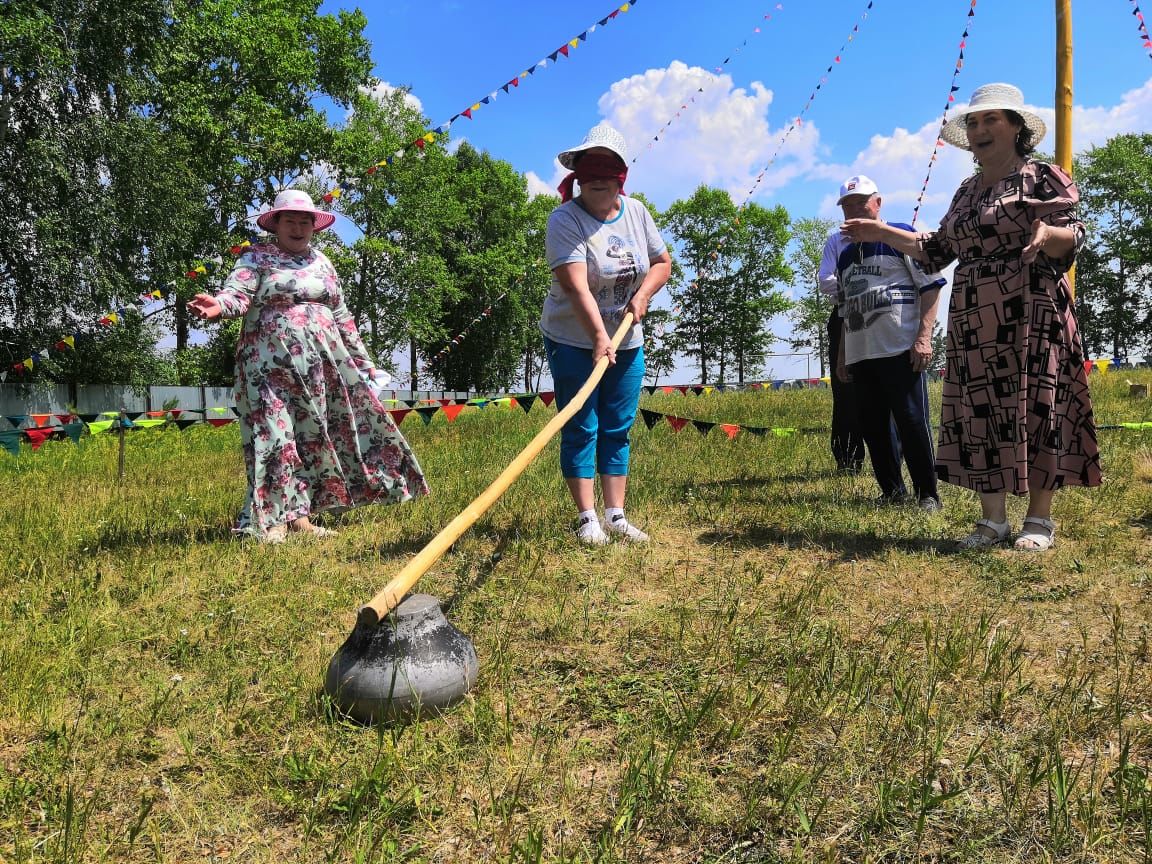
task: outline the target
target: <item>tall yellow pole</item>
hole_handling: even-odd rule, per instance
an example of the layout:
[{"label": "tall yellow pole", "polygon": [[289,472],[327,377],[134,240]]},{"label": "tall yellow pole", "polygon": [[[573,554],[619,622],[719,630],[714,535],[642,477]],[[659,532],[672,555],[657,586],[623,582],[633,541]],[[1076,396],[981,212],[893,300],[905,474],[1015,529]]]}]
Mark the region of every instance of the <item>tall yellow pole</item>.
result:
[{"label": "tall yellow pole", "polygon": [[[1071,176],[1072,170],[1072,154],[1073,55],[1071,0],[1056,0],[1056,34],[1057,38],[1055,110],[1055,161]],[[1068,272],[1069,291],[1071,296],[1075,297],[1074,278],[1074,269]]]}]

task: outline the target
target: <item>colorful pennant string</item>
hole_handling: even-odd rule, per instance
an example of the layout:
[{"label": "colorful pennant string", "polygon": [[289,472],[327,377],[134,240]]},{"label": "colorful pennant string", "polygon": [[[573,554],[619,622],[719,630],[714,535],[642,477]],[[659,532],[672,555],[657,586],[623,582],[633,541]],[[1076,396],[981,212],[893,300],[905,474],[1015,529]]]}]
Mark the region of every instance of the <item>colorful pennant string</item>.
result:
[{"label": "colorful pennant string", "polygon": [[[37,365],[49,358],[51,351],[62,353],[75,350],[76,343],[91,335],[77,330],[63,336],[39,349],[19,362],[11,364],[10,368],[0,371],[0,382],[7,382],[11,370],[22,376],[34,370]],[[133,303],[129,303],[107,312],[94,322],[97,327],[110,328],[119,324],[127,312],[141,312],[140,307]],[[205,278],[215,272],[223,264],[212,261],[205,261],[183,274],[185,278],[191,280]],[[178,287],[175,280],[171,280],[165,285],[140,295],[140,300],[145,303],[159,299],[165,299]],[[239,256],[252,243],[249,238],[229,247],[229,252],[234,256]]]},{"label": "colorful pennant string", "polygon": [[[379,170],[404,157],[415,148],[418,153],[440,136],[447,135],[451,126],[462,118],[470,120],[484,106],[489,105],[497,99],[500,93],[508,94],[530,76],[547,67],[549,63],[557,63],[560,57],[570,58],[573,51],[593,33],[635,6],[638,0],[631,0],[624,3],[526,69],[521,71],[496,89],[439,125],[419,136],[390,155],[375,163],[363,172],[363,176],[371,176]],[[351,178],[341,181],[322,197],[329,203],[351,189],[355,179]]]},{"label": "colorful pennant string", "polygon": [[[869,0],[859,20],[854,25],[849,34],[811,93],[803,107],[783,133],[774,151],[768,161],[759,173],[744,200],[737,209],[737,215],[732,227],[739,224],[739,213],[746,209],[757,188],[775,161],[792,132],[803,124],[803,118],[828,80],[834,67],[840,65],[849,44],[853,42],[859,31],[862,22],[866,20],[874,5],[874,0]],[[699,290],[699,283],[709,278],[710,273],[706,265],[704,270],[697,273],[695,279],[688,285],[691,291]],[[714,250],[711,254],[711,261],[717,261],[726,242],[725,231],[718,241]]]},{"label": "colorful pennant string", "polygon": [[1152,39],[1149,34],[1143,14],[1140,9],[1137,0],[1131,0],[1133,8],[1132,14],[1137,20],[1138,31],[1142,46],[1146,51],[1152,60]]},{"label": "colorful pennant string", "polygon": [[[647,145],[646,150],[650,150],[672,124],[676,120],[691,106],[695,104],[697,96],[705,92],[705,88],[699,87],[696,91],[660,129]],[[718,81],[717,75],[719,75],[735,56],[739,54],[748,43],[747,37],[740,45],[725,58],[721,65],[714,68],[711,79],[711,84]],[[769,22],[772,18],[772,13],[765,13],[762,19]],[[775,11],[783,11],[783,5],[778,2],[774,7]],[[761,26],[753,28],[753,33],[758,35],[761,31]],[[631,164],[635,164],[639,158],[640,154],[631,159]]]},{"label": "colorful pennant string", "polygon": [[943,110],[940,131],[936,139],[929,162],[925,178],[914,208],[911,223],[914,226],[931,178],[932,170],[937,160],[939,150],[944,144],[941,135],[948,121],[948,113],[955,101],[958,89],[957,82],[958,76],[963,66],[965,49],[974,17],[977,0],[970,0],[970,7],[967,13],[965,25],[959,45],[959,52],[952,76],[948,97]]}]

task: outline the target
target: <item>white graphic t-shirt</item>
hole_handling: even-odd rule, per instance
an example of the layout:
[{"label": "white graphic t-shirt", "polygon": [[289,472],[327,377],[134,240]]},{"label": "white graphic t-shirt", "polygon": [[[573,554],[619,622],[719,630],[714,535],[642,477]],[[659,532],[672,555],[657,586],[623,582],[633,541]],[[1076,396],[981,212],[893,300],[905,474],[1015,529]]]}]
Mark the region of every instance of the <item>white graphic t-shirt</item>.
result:
[{"label": "white graphic t-shirt", "polygon": [[[587,263],[589,287],[599,307],[608,335],[614,334],[632,295],[642,283],[650,268],[650,261],[667,250],[649,211],[641,203],[621,195],[619,215],[605,223],[590,215],[574,200],[562,204],[551,213],[547,224],[546,252],[549,268],[554,269],[561,264],[583,261]],[[593,343],[578,318],[573,304],[554,275],[544,303],[540,326],[545,336],[557,343],[591,349]],[[642,325],[636,324],[621,344],[621,350],[639,347],[643,341]]]},{"label": "white graphic t-shirt", "polygon": [[[898,355],[912,348],[920,326],[920,294],[945,285],[945,279],[926,275],[914,260],[884,243],[853,243],[835,230],[827,240],[819,273],[820,288],[827,294],[835,293],[839,315],[844,323],[845,364]],[[887,223],[905,230],[912,230],[907,224]]]}]

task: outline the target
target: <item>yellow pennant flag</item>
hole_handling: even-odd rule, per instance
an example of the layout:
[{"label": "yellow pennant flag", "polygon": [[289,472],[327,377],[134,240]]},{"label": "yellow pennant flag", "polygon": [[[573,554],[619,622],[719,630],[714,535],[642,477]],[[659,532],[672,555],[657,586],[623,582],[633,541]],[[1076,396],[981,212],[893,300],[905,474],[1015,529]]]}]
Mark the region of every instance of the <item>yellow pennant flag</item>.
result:
[{"label": "yellow pennant flag", "polygon": [[430,143],[434,142],[435,138],[435,133],[431,132],[427,132],[423,137],[426,142]]},{"label": "yellow pennant flag", "polygon": [[578,46],[579,42],[579,38],[574,38],[568,42],[570,47],[574,48]]},{"label": "yellow pennant flag", "polygon": [[1107,372],[1111,363],[1111,359],[1102,359],[1094,361],[1097,368],[1099,372],[1105,373]]},{"label": "yellow pennant flag", "polygon": [[24,365],[29,370],[33,369],[34,364],[32,358],[27,358],[22,361],[22,365]]},{"label": "yellow pennant flag", "polygon": [[713,392],[714,388],[710,386],[705,386],[703,389],[703,395],[709,395]]},{"label": "yellow pennant flag", "polygon": [[70,348],[74,349],[75,337],[70,335],[64,337],[61,341],[65,342]]},{"label": "yellow pennant flag", "polygon": [[110,312],[105,316],[110,322],[114,324],[118,322],[118,314],[115,312]]}]

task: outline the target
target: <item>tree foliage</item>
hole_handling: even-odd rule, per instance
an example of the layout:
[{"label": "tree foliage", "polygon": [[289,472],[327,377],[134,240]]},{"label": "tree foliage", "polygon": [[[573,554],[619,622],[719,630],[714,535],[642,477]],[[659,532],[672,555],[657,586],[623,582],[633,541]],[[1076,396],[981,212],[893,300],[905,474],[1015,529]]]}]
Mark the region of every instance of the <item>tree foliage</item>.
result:
[{"label": "tree foliage", "polygon": [[741,381],[760,370],[772,338],[765,325],[770,316],[787,309],[791,305],[777,285],[792,279],[783,254],[788,238],[788,216],[781,206],[770,210],[751,203],[738,211],[727,192],[701,185],[689,199],[677,201],[662,214],[661,223],[679,243],[682,265],[693,276],[690,282],[677,281],[671,289],[677,326],[671,343],[676,350],[696,360],[702,383],[709,381],[715,369],[716,380],[723,382],[731,371]]},{"label": "tree foliage", "polygon": [[830,233],[838,223],[833,220],[807,217],[793,221],[789,261],[793,275],[791,284],[799,295],[789,314],[793,327],[793,334],[788,343],[792,351],[807,351],[817,355],[819,362],[820,377],[824,377],[831,367],[829,363],[826,324],[834,302],[819,291],[818,274],[825,244]]},{"label": "tree foliage", "polygon": [[1082,213],[1089,229],[1088,241],[1078,257],[1076,286],[1079,322],[1087,349],[1094,354],[1109,352],[1113,356],[1126,357],[1130,351],[1152,347],[1152,207],[1152,133],[1118,135],[1100,147],[1094,147],[1078,158],[1075,173],[1081,193]]}]

